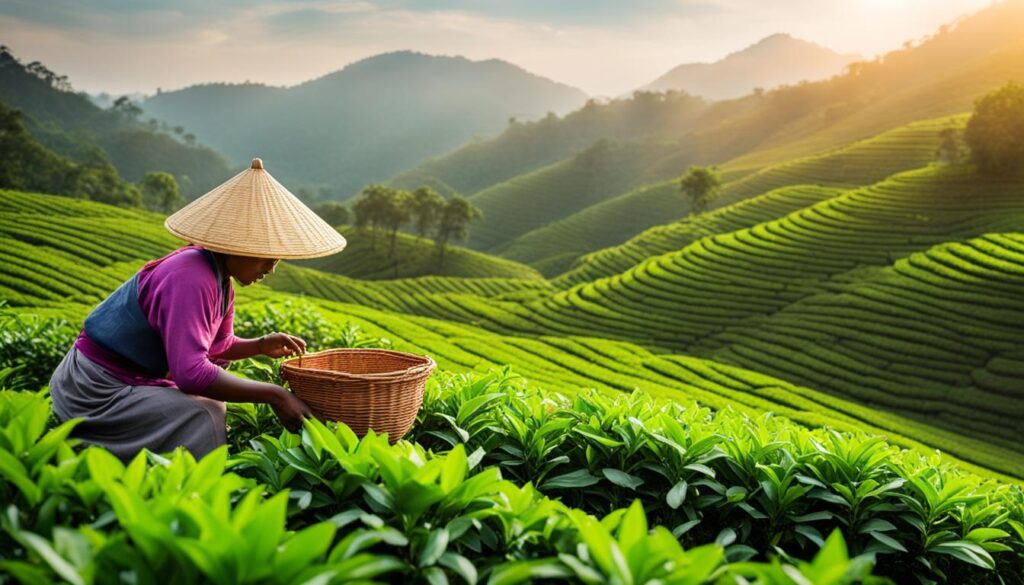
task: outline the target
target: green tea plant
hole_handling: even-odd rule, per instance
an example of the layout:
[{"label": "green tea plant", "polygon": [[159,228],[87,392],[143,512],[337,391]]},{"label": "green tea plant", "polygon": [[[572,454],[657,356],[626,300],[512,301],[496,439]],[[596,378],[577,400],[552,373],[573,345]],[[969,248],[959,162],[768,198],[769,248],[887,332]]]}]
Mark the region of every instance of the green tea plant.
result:
[{"label": "green tea plant", "polygon": [[20,387],[35,390],[46,387],[53,372],[71,346],[78,332],[72,325],[63,319],[43,318],[36,315],[22,315],[7,308],[5,301],[0,300],[0,369],[17,368],[10,374],[6,383],[9,388]]},{"label": "green tea plant", "polygon": [[1020,574],[1022,542],[1015,527],[1024,510],[1020,488],[964,474],[937,459],[899,450],[874,437],[803,428],[768,414],[756,420],[727,410],[714,413],[704,408],[660,402],[641,394],[610,396],[584,392],[571,399],[523,387],[507,370],[480,376],[442,376],[428,387],[424,408],[414,432],[417,441],[441,450],[460,443],[479,456],[483,467],[495,465],[516,482],[535,480],[540,490],[570,506],[603,515],[639,499],[652,523],[667,526],[675,537],[692,546],[715,542],[725,547],[727,560],[740,562],[771,551],[807,558],[826,543],[825,535],[841,529],[855,554],[878,555],[878,570],[897,579],[960,580]]},{"label": "green tea plant", "polygon": [[[225,446],[197,461],[183,449],[166,456],[143,452],[126,465],[101,447],[79,450],[65,437],[75,421],[44,433],[49,404],[44,394],[0,392],[0,428],[3,445],[0,472],[4,478],[0,583],[180,583],[255,584],[368,582],[381,576],[390,581],[437,583],[515,583],[544,574],[564,583],[576,581],[568,570],[509,569],[510,564],[537,561],[540,568],[552,558],[574,569],[596,562],[600,570],[611,570],[605,559],[612,548],[590,530],[595,520],[542,496],[530,486],[519,487],[502,479],[497,467],[470,474],[471,462],[460,444],[444,455],[434,455],[411,443],[388,444],[385,437],[372,434],[358,440],[344,424],[332,429],[315,420],[308,421],[301,435],[283,434],[278,442],[285,451],[246,452],[231,460]],[[678,573],[677,567],[700,567],[706,577],[719,568],[724,553],[715,545],[687,552],[661,530],[646,544],[643,508],[635,504],[617,538],[624,550],[658,555],[643,563],[613,568],[623,583],[643,582],[650,576]],[[252,470],[261,475],[266,469],[287,470],[273,481],[316,483],[321,493],[344,494],[315,509],[303,495],[245,476]],[[73,517],[63,515],[70,507],[58,504],[59,524],[40,522],[56,493],[91,505]],[[601,522],[612,527],[626,513],[620,510]],[[707,581],[693,573],[688,582]]]}]

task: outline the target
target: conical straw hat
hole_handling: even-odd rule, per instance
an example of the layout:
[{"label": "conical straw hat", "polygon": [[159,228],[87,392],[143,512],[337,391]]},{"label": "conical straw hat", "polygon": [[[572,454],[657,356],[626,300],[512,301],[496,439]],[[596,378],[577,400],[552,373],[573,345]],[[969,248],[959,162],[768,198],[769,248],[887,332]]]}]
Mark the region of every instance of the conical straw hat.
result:
[{"label": "conical straw hat", "polygon": [[256,158],[250,168],[240,173],[183,208],[166,219],[165,226],[173,235],[211,251],[251,257],[293,259],[314,258],[339,252],[346,246],[346,240],[270,175],[263,167],[262,161]]}]

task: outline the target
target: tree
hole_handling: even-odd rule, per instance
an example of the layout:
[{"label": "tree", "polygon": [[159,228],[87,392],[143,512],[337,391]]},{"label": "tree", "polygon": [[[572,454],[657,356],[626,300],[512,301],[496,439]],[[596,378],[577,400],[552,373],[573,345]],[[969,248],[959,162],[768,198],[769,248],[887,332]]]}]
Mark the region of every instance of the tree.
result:
[{"label": "tree", "polygon": [[142,109],[129,98],[126,96],[122,96],[115,100],[111,108],[120,115],[132,122],[136,121],[142,113]]},{"label": "tree", "polygon": [[148,172],[144,176],[138,185],[141,195],[143,204],[148,210],[169,214],[174,212],[185,204],[185,200],[180,191],[179,186],[173,175],[165,172]]},{"label": "tree", "polygon": [[350,213],[348,208],[343,204],[333,201],[329,201],[320,204],[315,209],[315,213],[331,226],[336,226],[349,223]]},{"label": "tree", "polygon": [[381,222],[390,230],[388,258],[394,258],[397,237],[397,233],[402,224],[406,223],[410,218],[410,207],[409,202],[410,196],[409,192],[392,189],[387,189],[385,198],[383,200],[381,208]]},{"label": "tree", "polygon": [[721,184],[720,176],[716,168],[693,165],[687,171],[680,181],[680,189],[683,195],[690,200],[690,215],[697,215],[703,213],[707,208],[711,200],[717,193]]},{"label": "tree", "polygon": [[371,250],[375,249],[376,230],[384,223],[384,217],[387,212],[389,193],[393,190],[380,184],[370,184],[365,187],[353,204],[353,209],[355,217],[355,224],[357,228],[369,228],[371,233]]},{"label": "tree", "polygon": [[939,137],[940,141],[935,154],[936,161],[942,164],[955,165],[960,162],[962,155],[962,151],[960,139],[960,133],[956,127],[949,127],[939,131]]},{"label": "tree", "polygon": [[411,213],[416,227],[417,233],[422,237],[432,230],[437,223],[445,205],[445,199],[431,187],[421,186],[412,192],[409,200]]},{"label": "tree", "polygon": [[1024,164],[1024,86],[1011,82],[987,94],[976,102],[974,110],[964,133],[964,139],[970,149],[972,160],[981,172],[997,175],[1004,175],[1021,169]]},{"label": "tree", "polygon": [[469,223],[482,217],[482,212],[465,198],[459,195],[453,195],[446,203],[441,214],[435,240],[439,249],[439,268],[443,268],[446,245],[450,238],[461,240],[466,236]]},{"label": "tree", "polygon": [[135,185],[122,180],[114,167],[108,165],[104,166],[92,166],[78,165],[67,175],[67,186],[64,191],[72,197],[84,198],[115,206],[141,208],[142,199],[138,189]]}]

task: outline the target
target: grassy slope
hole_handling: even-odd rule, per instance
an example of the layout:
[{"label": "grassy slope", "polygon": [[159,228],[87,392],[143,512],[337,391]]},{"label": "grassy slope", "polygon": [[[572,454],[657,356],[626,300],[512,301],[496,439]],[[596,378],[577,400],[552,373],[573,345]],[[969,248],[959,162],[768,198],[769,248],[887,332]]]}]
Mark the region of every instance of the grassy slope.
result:
[{"label": "grassy slope", "polygon": [[812,118],[781,133],[748,154],[736,158],[723,165],[727,171],[746,172],[868,137],[888,129],[926,118],[946,116],[971,110],[975,100],[995,88],[1011,80],[1024,81],[1024,40],[1020,40],[966,62],[953,56],[945,67],[939,68],[941,75],[929,75],[917,82],[885,94],[862,109],[826,125]]},{"label": "grassy slope", "polygon": [[[628,343],[574,336],[504,336],[474,325],[382,311],[362,304],[347,304],[307,298],[308,306],[331,322],[353,322],[371,334],[391,338],[397,348],[432,354],[443,368],[458,370],[482,370],[506,364],[514,365],[515,371],[540,386],[571,393],[591,386],[608,392],[638,389],[679,400],[693,399],[716,408],[730,407],[750,414],[771,410],[805,424],[886,434],[901,445],[922,448],[954,440],[940,434],[927,434],[920,424],[900,416],[873,412],[854,403],[737,367],[698,358],[665,354]],[[3,248],[26,269],[13,275],[5,270],[11,265],[3,262],[5,289],[0,289],[0,297],[23,305],[23,311],[65,316],[78,322],[93,304],[141,264],[177,242],[162,231],[158,216],[122,211],[63,198],[0,192],[0,218],[24,227],[19,232],[4,232]],[[240,309],[295,300],[293,296],[258,285],[238,290],[237,302]],[[397,296],[429,296],[455,303],[474,295],[428,295],[411,288]],[[350,284],[355,282],[336,275],[320,274],[321,278]],[[83,295],[61,288],[72,284],[90,289]],[[86,229],[91,222],[102,223],[102,229]],[[993,475],[969,464],[965,467]],[[14,249],[20,242],[33,245]],[[414,288],[420,280],[406,283]],[[926,437],[925,444],[913,437]]]},{"label": "grassy slope", "polygon": [[513,278],[538,281],[541,277],[536,270],[523,264],[453,245],[448,246],[443,267],[438,267],[438,253],[435,243],[431,240],[400,232],[397,236],[394,258],[388,258],[389,234],[382,231],[375,234],[368,230],[339,226],[348,241],[348,246],[340,253],[332,256],[296,263],[301,266],[360,279],[384,279],[417,277],[431,275],[472,278]]},{"label": "grassy slope", "polygon": [[534,122],[512,122],[500,136],[486,140],[475,140],[446,155],[421,162],[418,166],[391,179],[389,183],[400,188],[411,189],[424,184],[442,184],[453,190],[469,196],[487,188],[567,159],[603,139],[618,142],[635,141],[652,134],[677,139],[703,120],[702,115],[710,108],[703,100],[680,93],[668,94],[648,94],[636,98],[620,99],[605,103],[590,101],[583,107],[561,118],[552,115]]},{"label": "grassy slope", "polygon": [[684,163],[665,165],[663,160],[686,158],[688,150],[675,145],[649,142],[641,144],[613,144],[599,143],[569,159],[486,189],[471,197],[471,201],[483,211],[483,218],[472,225],[468,242],[471,248],[497,253],[512,240],[527,232],[624,192],[640,184],[678,174]]},{"label": "grassy slope", "polygon": [[[846,187],[870,184],[894,173],[922,166],[933,158],[940,130],[947,127],[962,127],[967,119],[961,115],[913,123],[837,149],[773,166],[726,183],[714,206],[719,208],[785,185],[811,184]],[[566,271],[575,260],[587,253],[627,241],[634,252],[645,248],[648,236],[641,231],[686,216],[689,204],[678,194],[675,180],[641,188],[585,209],[566,218],[530,232],[518,238],[503,252],[503,256],[534,265],[549,276]],[[588,260],[582,259],[580,269],[584,278],[609,275],[614,273],[595,274],[587,266]],[[661,252],[656,244],[643,257]],[[689,230],[685,221],[677,225],[682,232]],[[574,267],[567,278],[578,281],[581,275],[573,275]],[[601,250],[604,256],[617,252]],[[627,267],[615,264],[620,272]],[[654,239],[664,240],[660,232]]]}]

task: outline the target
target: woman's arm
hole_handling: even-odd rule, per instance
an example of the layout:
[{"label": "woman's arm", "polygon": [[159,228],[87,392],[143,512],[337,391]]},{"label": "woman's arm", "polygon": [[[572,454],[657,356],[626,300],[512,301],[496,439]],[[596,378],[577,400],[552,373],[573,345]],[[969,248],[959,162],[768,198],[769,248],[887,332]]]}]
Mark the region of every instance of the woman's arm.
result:
[{"label": "woman's arm", "polygon": [[264,355],[274,358],[284,357],[292,355],[299,355],[305,352],[306,344],[301,338],[283,333],[274,332],[256,339],[236,338],[230,347],[220,354],[211,356],[212,359],[219,359],[232,361],[252,357],[258,355]]},{"label": "woman's arm", "polygon": [[300,399],[290,392],[279,386],[273,384],[244,379],[219,369],[216,379],[202,392],[204,396],[224,402],[249,402],[270,404],[284,427],[293,432],[301,429],[303,419],[314,415],[310,408]]},{"label": "woman's arm", "polygon": [[232,361],[249,358],[258,355],[262,355],[261,347],[263,338],[250,339],[235,337],[232,343],[226,350],[219,354],[215,355],[210,355],[211,359]]}]

